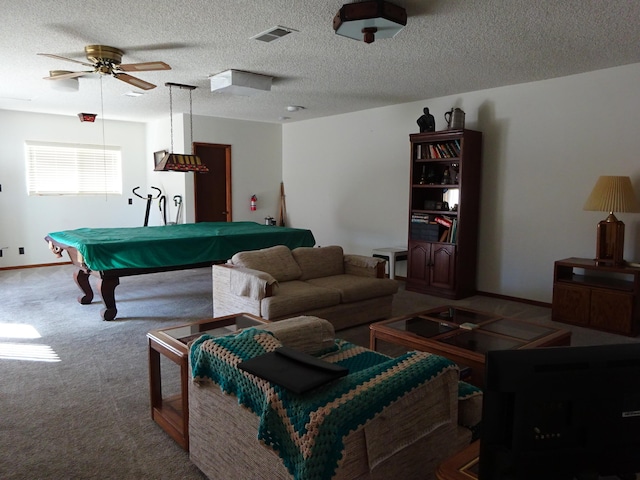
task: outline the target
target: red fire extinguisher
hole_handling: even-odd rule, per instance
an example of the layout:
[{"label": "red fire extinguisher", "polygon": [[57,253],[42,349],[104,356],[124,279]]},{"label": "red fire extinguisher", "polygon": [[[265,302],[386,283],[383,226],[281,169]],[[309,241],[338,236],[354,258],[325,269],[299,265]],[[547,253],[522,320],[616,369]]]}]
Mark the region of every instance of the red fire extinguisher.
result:
[{"label": "red fire extinguisher", "polygon": [[257,198],[255,194],[251,196],[250,203],[250,209],[251,211],[255,211],[257,207]]}]

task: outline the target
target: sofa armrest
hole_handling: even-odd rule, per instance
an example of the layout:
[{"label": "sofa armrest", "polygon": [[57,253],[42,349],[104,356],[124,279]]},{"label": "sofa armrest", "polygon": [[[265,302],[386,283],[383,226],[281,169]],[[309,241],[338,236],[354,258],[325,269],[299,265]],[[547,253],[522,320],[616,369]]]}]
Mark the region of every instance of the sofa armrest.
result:
[{"label": "sofa armrest", "polygon": [[[216,317],[241,313],[250,313],[261,317],[261,300],[251,298],[247,296],[236,295],[231,292],[231,271],[239,267],[227,264],[217,264],[212,266],[213,300],[213,316]],[[273,288],[275,284],[266,286],[264,293],[264,297],[273,295]]]},{"label": "sofa armrest", "polygon": [[273,295],[273,288],[277,285],[277,281],[268,273],[248,268],[233,266],[228,266],[230,278],[230,291],[232,294],[246,297],[256,300],[260,300]]},{"label": "sofa armrest", "polygon": [[381,278],[385,278],[385,260],[380,258],[361,255],[349,254],[345,254],[343,258],[345,274]]},{"label": "sofa armrest", "polygon": [[313,316],[299,316],[293,318],[282,320],[257,327],[272,332],[283,345],[308,354],[317,354],[330,348],[335,345],[335,334],[333,326],[329,321]]},{"label": "sofa armrest", "polygon": [[483,393],[481,389],[463,381],[458,382],[458,424],[467,428],[473,431],[479,426],[482,415],[482,409]]}]

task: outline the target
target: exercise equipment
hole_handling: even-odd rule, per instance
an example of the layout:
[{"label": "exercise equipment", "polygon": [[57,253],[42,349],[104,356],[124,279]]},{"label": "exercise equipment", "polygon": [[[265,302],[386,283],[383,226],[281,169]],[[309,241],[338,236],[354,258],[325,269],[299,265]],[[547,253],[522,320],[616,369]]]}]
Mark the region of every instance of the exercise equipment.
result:
[{"label": "exercise equipment", "polygon": [[138,197],[144,199],[146,198],[147,202],[145,215],[144,222],[144,227],[148,226],[149,216],[152,201],[161,197],[162,193],[161,189],[153,186],[150,187],[158,192],[156,196],[149,192],[145,198],[136,191],[141,187],[137,186],[138,187],[133,188],[132,193]]}]

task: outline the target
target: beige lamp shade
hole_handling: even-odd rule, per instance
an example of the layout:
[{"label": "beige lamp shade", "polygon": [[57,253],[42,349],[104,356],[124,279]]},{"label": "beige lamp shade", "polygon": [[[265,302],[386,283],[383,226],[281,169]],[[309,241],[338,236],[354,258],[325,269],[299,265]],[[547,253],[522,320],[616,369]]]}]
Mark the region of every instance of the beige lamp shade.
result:
[{"label": "beige lamp shade", "polygon": [[590,195],[584,205],[583,209],[590,211],[621,212],[640,212],[640,204],[637,199],[629,176],[600,176]]}]

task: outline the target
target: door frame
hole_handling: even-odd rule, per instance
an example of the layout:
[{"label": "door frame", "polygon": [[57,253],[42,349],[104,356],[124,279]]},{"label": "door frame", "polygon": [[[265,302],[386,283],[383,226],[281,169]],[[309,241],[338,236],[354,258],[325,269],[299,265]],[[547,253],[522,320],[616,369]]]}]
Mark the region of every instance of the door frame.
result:
[{"label": "door frame", "polygon": [[[200,142],[193,142],[192,146],[192,150],[195,154],[197,146],[208,147],[216,147],[224,150],[225,158],[225,181],[226,197],[225,201],[226,221],[231,223],[232,219],[232,212],[231,169],[231,145],[214,143]],[[198,222],[197,214],[197,210],[195,207],[197,204],[197,196],[198,194],[197,189],[196,174],[194,174],[193,184],[194,192],[194,221]],[[205,172],[203,175],[207,175]]]}]

